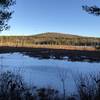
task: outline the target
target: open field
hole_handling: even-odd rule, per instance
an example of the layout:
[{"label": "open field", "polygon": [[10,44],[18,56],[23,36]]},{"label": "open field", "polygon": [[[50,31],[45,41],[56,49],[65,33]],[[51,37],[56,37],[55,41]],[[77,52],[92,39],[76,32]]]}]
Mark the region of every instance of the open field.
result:
[{"label": "open field", "polygon": [[24,46],[19,45],[17,46],[13,44],[8,44],[10,45],[2,45],[4,46],[0,45],[0,47],[15,47],[22,48],[20,47],[25,48],[41,48],[54,49],[58,49],[71,50],[81,50],[90,51],[94,51],[98,50],[94,47],[90,46],[78,46],[64,45],[31,45],[27,44]]},{"label": "open field", "polygon": [[[47,49],[50,48],[50,49],[65,49],[65,50],[87,50],[87,51],[94,51],[97,50],[95,47],[92,46],[72,46],[72,45],[39,45],[39,44],[38,45],[34,44],[34,45],[27,44],[22,46],[22,45],[15,46],[14,44],[6,45],[6,46],[9,46],[9,47],[27,47],[27,48],[47,48]],[[5,45],[4,46],[5,46]]]}]

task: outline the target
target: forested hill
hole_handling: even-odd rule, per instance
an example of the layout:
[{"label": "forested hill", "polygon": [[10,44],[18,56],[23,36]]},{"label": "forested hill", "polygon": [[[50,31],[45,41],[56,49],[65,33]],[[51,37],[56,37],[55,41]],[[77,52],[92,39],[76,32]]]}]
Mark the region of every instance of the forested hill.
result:
[{"label": "forested hill", "polygon": [[30,46],[35,44],[38,45],[38,44],[41,45],[66,45],[81,46],[93,46],[97,47],[95,46],[100,46],[100,38],[90,37],[86,37],[74,35],[59,33],[49,32],[47,33],[43,33],[35,35],[27,36],[0,36],[0,45],[3,46],[8,46],[6,45],[10,46],[8,45],[21,46],[30,45]]},{"label": "forested hill", "polygon": [[45,33],[41,33],[33,36],[38,37],[45,37],[50,38],[48,37],[57,38],[65,38],[63,37],[70,38],[74,38],[81,37],[77,35],[67,34],[54,32],[49,32]]}]

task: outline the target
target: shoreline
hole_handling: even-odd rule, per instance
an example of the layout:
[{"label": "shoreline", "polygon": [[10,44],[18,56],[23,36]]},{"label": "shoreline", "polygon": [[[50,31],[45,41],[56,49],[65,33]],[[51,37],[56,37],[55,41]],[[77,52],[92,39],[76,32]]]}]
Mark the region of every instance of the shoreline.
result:
[{"label": "shoreline", "polygon": [[11,44],[9,45],[0,45],[0,48],[7,48],[5,47],[12,48],[26,48],[33,49],[38,48],[36,49],[40,48],[38,49],[45,49],[43,48],[47,49],[51,49],[58,50],[56,49],[61,50],[59,49],[64,50],[76,50],[89,51],[100,51],[95,48],[96,47],[90,46],[79,46],[65,45],[28,45],[28,44],[24,46],[25,45],[16,45],[12,44],[14,45]]},{"label": "shoreline", "polygon": [[45,48],[41,48],[25,47],[17,47],[7,46],[3,46],[1,47],[0,45],[0,53],[11,53],[18,52],[22,53],[31,57],[37,57],[41,59],[57,59],[61,60],[65,58],[63,57],[68,57],[67,60],[72,61],[78,61],[93,62],[100,62],[100,51],[90,50],[92,51],[88,50],[75,50],[61,49]]}]

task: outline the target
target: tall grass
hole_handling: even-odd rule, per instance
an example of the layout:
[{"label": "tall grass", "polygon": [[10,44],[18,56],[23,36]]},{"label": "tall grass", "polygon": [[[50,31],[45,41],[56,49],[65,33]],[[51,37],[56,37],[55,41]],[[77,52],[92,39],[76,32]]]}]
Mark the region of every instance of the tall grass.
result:
[{"label": "tall grass", "polygon": [[52,88],[38,88],[34,86],[33,87],[33,88],[28,87],[25,83],[21,76],[19,75],[13,74],[15,73],[10,72],[6,71],[8,72],[2,72],[0,75],[0,100],[65,100],[63,99],[67,100],[100,100],[100,73],[96,75],[91,74],[87,76],[80,75],[76,85],[77,85],[77,91],[78,89],[77,93],[78,91],[77,99],[75,99],[77,98],[73,96],[75,95],[68,97],[66,95],[64,99],[63,96],[59,91]]},{"label": "tall grass", "polygon": [[100,100],[100,73],[99,73],[95,75],[93,74],[91,74],[87,76],[80,75],[80,77],[77,84],[77,88],[80,100]]}]

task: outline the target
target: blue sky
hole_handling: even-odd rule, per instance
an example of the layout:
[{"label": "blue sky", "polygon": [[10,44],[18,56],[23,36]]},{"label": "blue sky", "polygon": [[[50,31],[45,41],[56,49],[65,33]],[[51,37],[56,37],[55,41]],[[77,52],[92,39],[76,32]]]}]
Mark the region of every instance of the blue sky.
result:
[{"label": "blue sky", "polygon": [[100,1],[98,0],[15,0],[17,1],[15,6],[13,8],[15,12],[12,17],[12,18],[9,22],[10,26],[11,26],[10,30],[2,32],[1,35],[5,35],[3,34],[10,35],[31,35],[44,32],[58,32],[74,34],[78,35],[89,36],[96,36],[100,37],[100,17],[95,16],[87,14],[86,12],[82,11],[81,6],[85,4],[92,5],[96,5],[100,6]]}]

